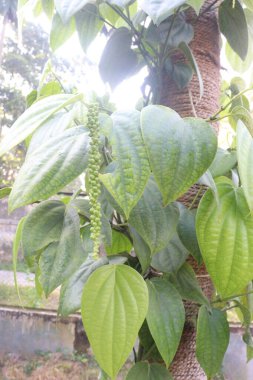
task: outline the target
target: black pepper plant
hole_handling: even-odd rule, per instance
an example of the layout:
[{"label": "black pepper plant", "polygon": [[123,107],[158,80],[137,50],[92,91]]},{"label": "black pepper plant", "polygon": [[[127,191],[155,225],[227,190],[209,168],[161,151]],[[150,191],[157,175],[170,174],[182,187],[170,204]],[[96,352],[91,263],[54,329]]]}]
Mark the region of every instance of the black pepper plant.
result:
[{"label": "black pepper plant", "polygon": [[[107,99],[97,97],[91,104],[83,93],[65,91],[65,86],[56,86],[50,80],[50,68],[45,69],[39,88],[29,96],[29,106],[2,139],[0,145],[0,156],[24,140],[27,146],[26,159],[11,189],[0,189],[0,197],[8,196],[9,212],[26,205],[33,205],[32,210],[19,223],[13,250],[15,271],[19,245],[27,263],[36,276],[36,285],[47,296],[60,285],[59,314],[64,316],[81,310],[84,327],[96,359],[101,369],[101,376],[116,379],[119,371],[133,350],[135,362],[127,375],[126,380],[172,379],[169,368],[177,352],[185,322],[184,299],[193,302],[198,309],[196,357],[210,380],[220,371],[229,340],[228,309],[238,310],[245,330],[243,338],[247,346],[248,361],[253,357],[253,346],[250,328],[252,316],[253,244],[253,176],[252,172],[253,146],[252,118],[246,93],[251,90],[238,78],[224,84],[220,108],[204,120],[197,117],[182,117],[171,108],[159,105],[161,84],[164,73],[170,74],[179,89],[187,87],[194,74],[198,79],[201,98],[204,90],[200,71],[189,45],[193,38],[194,28],[186,17],[190,8],[200,17],[211,9],[218,8],[220,29],[227,41],[227,55],[232,64],[243,66],[252,60],[253,35],[252,30],[253,8],[250,0],[232,0],[214,1],[206,7],[203,0],[150,0],[136,1],[124,0],[92,1],[56,0],[36,2],[19,0],[19,13],[22,17],[30,5],[36,3],[36,11],[43,9],[51,21],[50,44],[54,51],[77,30],[82,47],[85,51],[99,32],[109,37],[100,61],[100,75],[112,88],[145,66],[148,72],[143,88],[142,106],[128,111],[115,111]],[[194,272],[187,260],[191,255],[199,266],[203,261],[215,287],[213,298],[209,300],[201,290]],[[236,137],[228,150],[217,148],[217,137],[210,123],[223,120],[228,120]],[[86,189],[77,189],[72,196],[62,198],[59,192],[76,178],[85,174]],[[187,208],[177,200],[195,184],[200,190]],[[196,212],[195,200],[206,189]],[[174,61],[175,54],[183,54],[183,61]]]}]

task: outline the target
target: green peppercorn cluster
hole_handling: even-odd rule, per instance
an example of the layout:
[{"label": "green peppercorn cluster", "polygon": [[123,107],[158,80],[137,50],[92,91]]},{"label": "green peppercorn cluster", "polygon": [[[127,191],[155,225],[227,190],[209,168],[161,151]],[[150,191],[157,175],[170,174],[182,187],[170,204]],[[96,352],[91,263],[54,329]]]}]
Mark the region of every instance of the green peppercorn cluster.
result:
[{"label": "green peppercorn cluster", "polygon": [[89,188],[90,210],[91,232],[91,238],[94,244],[93,253],[93,257],[97,257],[99,252],[100,239],[101,223],[101,206],[99,201],[100,191],[99,173],[100,163],[99,140],[99,124],[98,115],[99,111],[98,104],[91,104],[88,108],[88,124],[90,139],[90,145],[88,166],[89,174]]}]

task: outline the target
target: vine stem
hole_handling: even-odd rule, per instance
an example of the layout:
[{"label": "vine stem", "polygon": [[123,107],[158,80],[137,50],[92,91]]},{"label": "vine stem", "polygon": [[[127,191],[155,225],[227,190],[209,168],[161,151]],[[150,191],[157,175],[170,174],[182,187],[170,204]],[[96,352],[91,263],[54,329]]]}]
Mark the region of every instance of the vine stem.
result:
[{"label": "vine stem", "polygon": [[252,91],[253,87],[250,87],[244,90],[243,90],[236,95],[229,101],[223,106],[213,115],[209,118],[205,120],[208,122],[213,122],[218,120],[217,116],[222,112],[228,108],[232,103],[235,100],[239,98],[244,94],[250,91]]},{"label": "vine stem", "polygon": [[211,301],[211,304],[221,303],[233,300],[235,298],[242,297],[240,296],[245,296],[251,294],[253,294],[253,290],[250,290],[252,291],[236,294],[235,295],[228,297],[222,298],[216,299],[218,300]]}]

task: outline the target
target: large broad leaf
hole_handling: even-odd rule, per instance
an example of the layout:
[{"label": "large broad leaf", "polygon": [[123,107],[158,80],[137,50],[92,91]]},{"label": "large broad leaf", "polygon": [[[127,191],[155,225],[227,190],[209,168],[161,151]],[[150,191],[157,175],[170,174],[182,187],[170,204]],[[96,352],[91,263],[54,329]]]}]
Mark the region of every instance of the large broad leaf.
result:
[{"label": "large broad leaf", "polygon": [[158,252],[165,247],[173,236],[175,232],[179,216],[179,212],[176,203],[163,208],[161,194],[158,189],[156,183],[151,179],[150,179],[142,197],[136,206],[135,206],[130,215],[129,222],[141,236],[150,248],[152,254]]},{"label": "large broad leaf", "polygon": [[138,337],[139,335],[140,346],[143,351],[142,359],[145,360],[153,361],[158,362],[162,362],[162,358],[157,348],[154,340],[152,336],[146,320],[145,320],[139,331]]},{"label": "large broad leaf", "polygon": [[9,202],[9,208],[11,211],[17,208],[41,199],[46,199],[61,189],[82,173],[87,166],[88,162],[88,153],[89,139],[87,131],[82,127],[76,127],[65,131],[61,134],[43,145],[28,156],[17,177],[10,195]]},{"label": "large broad leaf", "polygon": [[131,49],[132,39],[132,35],[130,30],[124,27],[122,27],[115,30],[111,35],[103,51],[99,65],[100,74],[104,82],[108,82],[112,88],[118,85],[121,81],[125,79],[129,76],[134,74],[138,68],[138,59],[136,53]]},{"label": "large broad leaf", "polygon": [[141,124],[144,141],[146,146],[152,171],[159,188],[163,196],[163,201],[165,205],[175,200],[182,194],[201,177],[209,167],[215,155],[217,147],[217,139],[211,126],[201,119],[191,118],[181,119],[177,113],[169,108],[162,106],[151,105],[142,109],[141,120]]},{"label": "large broad leaf", "polygon": [[28,214],[25,221],[23,228],[22,237],[22,246],[25,258],[26,257],[37,254],[35,253],[46,247],[50,243],[59,241],[62,232],[64,217],[66,206],[61,201],[53,200],[49,200],[41,203]]},{"label": "large broad leaf", "polygon": [[174,9],[180,6],[186,2],[186,0],[170,0],[169,2],[162,0],[142,0],[140,3],[140,7],[148,14],[155,24],[159,25],[162,21],[163,21],[172,13]]},{"label": "large broad leaf", "polygon": [[61,289],[59,303],[59,307],[58,311],[60,315],[66,316],[74,312],[78,311],[81,307],[81,299],[84,286],[91,274],[98,268],[104,265],[108,264],[108,259],[105,257],[99,259],[98,261],[88,257],[87,259],[74,274],[70,277],[68,281],[61,286]]},{"label": "large broad leaf", "polygon": [[88,4],[78,12],[75,17],[77,30],[80,43],[82,47],[85,52],[98,33],[102,27],[103,23],[100,18],[97,6],[93,4]]},{"label": "large broad leaf", "polygon": [[67,206],[65,211],[61,234],[59,241],[50,243],[41,255],[39,264],[41,273],[40,281],[47,297],[50,293],[70,277],[77,269],[86,258],[82,245],[80,235],[80,222],[79,217],[75,209],[70,206]]},{"label": "large broad leaf", "polygon": [[1,188],[0,191],[0,199],[2,199],[8,196],[11,192],[12,188],[10,187],[3,187],[5,188]]},{"label": "large broad leaf", "polygon": [[243,60],[246,58],[248,50],[248,30],[247,23],[243,8],[238,0],[224,0],[219,7],[219,25],[221,31],[227,39],[231,47]]},{"label": "large broad leaf", "polygon": [[246,127],[242,122],[238,122],[237,133],[237,149],[238,165],[240,177],[241,182],[246,199],[250,209],[251,215],[253,212],[253,175],[252,171],[253,149],[253,139],[251,135]]},{"label": "large broad leaf", "polygon": [[126,380],[172,380],[172,378],[170,374],[166,368],[161,365],[157,364],[152,364],[145,362],[139,362],[134,365],[130,370],[127,375]]},{"label": "large broad leaf", "polygon": [[188,251],[182,243],[179,238],[177,234],[175,234],[166,247],[154,255],[151,262],[151,266],[157,270],[166,273],[176,273],[178,269],[182,266],[188,256]]},{"label": "large broad leaf", "polygon": [[178,270],[177,274],[171,274],[169,278],[170,280],[178,291],[182,298],[187,300],[194,301],[198,303],[206,305],[207,307],[211,307],[208,300],[203,293],[198,283],[197,279],[193,270],[191,266],[186,263]]},{"label": "large broad leaf", "polygon": [[116,167],[113,173],[101,174],[100,177],[104,185],[124,212],[127,218],[129,217],[129,213],[136,204],[142,195],[150,174],[149,164],[144,144],[142,138],[140,127],[140,113],[137,111],[133,111],[129,112],[116,112],[112,115],[113,123],[114,123],[113,128],[112,135],[110,139],[113,149],[113,157],[115,160]]},{"label": "large broad leaf", "polygon": [[71,17],[75,14],[87,4],[89,3],[93,3],[95,1],[89,0],[55,0],[54,2],[57,11],[60,15],[64,23],[67,23]]},{"label": "large broad leaf", "polygon": [[217,152],[215,158],[211,165],[209,169],[213,177],[217,177],[222,176],[226,174],[236,165],[237,161],[236,151],[228,151],[218,147]]},{"label": "large broad leaf", "polygon": [[217,309],[213,309],[210,313],[205,306],[202,306],[199,311],[197,326],[196,351],[196,355],[199,362],[201,366],[204,370],[208,378],[212,378],[221,368],[222,363],[224,355],[226,351],[229,341],[229,326],[226,318],[225,313]]},{"label": "large broad leaf", "polygon": [[133,227],[130,226],[130,230],[133,241],[133,245],[134,251],[140,262],[143,274],[147,271],[150,265],[151,261],[151,252],[149,247],[142,238]]},{"label": "large broad leaf", "polygon": [[197,260],[198,264],[202,264],[202,259],[201,254],[198,243],[196,233],[195,221],[196,215],[196,210],[190,210],[185,207],[184,207],[180,209],[180,216],[177,228],[178,235],[183,244],[192,255]]},{"label": "large broad leaf", "polygon": [[50,45],[53,51],[54,51],[64,44],[73,34],[75,31],[75,22],[74,18],[72,18],[66,23],[64,23],[58,13],[55,13],[55,14],[52,21],[52,25],[50,33]]},{"label": "large broad leaf", "polygon": [[149,306],[147,316],[148,325],[157,347],[167,367],[171,363],[177,350],[181,337],[185,319],[185,312],[181,297],[174,287],[165,279],[159,278],[155,278],[147,282],[149,293]]},{"label": "large broad leaf", "polygon": [[17,120],[10,129],[9,133],[5,136],[0,145],[0,156],[21,142],[32,133],[40,126],[49,118],[58,111],[77,101],[81,99],[82,95],[76,95],[60,94],[58,95],[54,95],[50,97],[47,97],[35,103],[24,112]]},{"label": "large broad leaf", "polygon": [[197,214],[196,225],[197,235],[202,255],[208,271],[219,293],[223,296],[230,296],[242,290],[253,277],[253,218],[250,213],[242,188],[234,188],[230,183],[217,183],[217,187],[219,198],[219,204],[218,206],[211,191],[207,191],[200,203]]},{"label": "large broad leaf", "polygon": [[132,268],[122,265],[107,265],[98,269],[91,275],[84,288],[82,299],[82,316],[84,327],[96,359],[105,372],[114,379],[130,353],[137,337],[140,328],[145,318],[148,307],[148,292],[147,287],[142,277]]}]

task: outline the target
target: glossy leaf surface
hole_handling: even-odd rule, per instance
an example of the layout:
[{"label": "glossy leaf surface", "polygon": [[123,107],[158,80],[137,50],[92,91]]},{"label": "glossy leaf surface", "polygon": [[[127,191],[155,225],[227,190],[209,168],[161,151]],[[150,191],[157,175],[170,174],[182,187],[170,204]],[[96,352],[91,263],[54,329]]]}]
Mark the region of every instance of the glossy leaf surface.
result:
[{"label": "glossy leaf surface", "polygon": [[242,290],[252,278],[253,268],[253,218],[250,213],[242,188],[235,188],[229,183],[222,182],[217,184],[217,188],[219,197],[219,204],[218,206],[211,191],[209,189],[202,199],[198,209],[196,222],[197,236],[204,262],[218,292],[223,296],[230,296]]},{"label": "glossy leaf surface", "polygon": [[167,367],[170,364],[177,350],[180,341],[185,319],[185,313],[183,304],[180,296],[176,289],[165,279],[159,278],[155,278],[147,281],[147,284],[149,292],[149,307],[147,315],[147,320],[149,328],[158,349]]},{"label": "glossy leaf surface", "polygon": [[131,212],[129,220],[129,224],[133,226],[150,248],[152,254],[158,252],[166,246],[174,234],[175,232],[179,216],[179,212],[177,206],[174,204],[163,207],[161,194],[158,189],[156,183],[151,179],[150,179],[142,197],[138,203]]},{"label": "glossy leaf surface", "polygon": [[107,265],[98,269],[91,275],[84,288],[82,299],[82,317],[84,326],[93,351],[97,361],[103,370],[114,379],[130,353],[134,344],[140,328],[145,318],[148,307],[148,292],[147,287],[142,277],[132,268],[122,265]]},{"label": "glossy leaf surface", "polygon": [[196,355],[199,362],[201,366],[204,370],[208,378],[212,378],[221,368],[222,363],[224,355],[226,351],[229,341],[229,326],[225,314],[221,311],[217,309],[213,309],[210,313],[205,306],[202,306],[199,311],[197,326],[196,351]]},{"label": "glossy leaf surface", "polygon": [[149,158],[151,169],[163,197],[164,206],[175,200],[181,195],[203,175],[210,165],[215,155],[217,147],[217,140],[211,126],[202,120],[194,118],[189,118],[181,119],[177,113],[169,108],[162,106],[151,105],[143,109],[141,115],[141,126],[144,140]]}]

